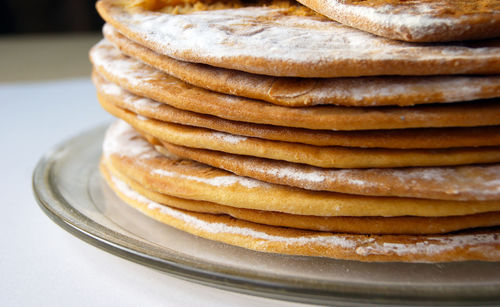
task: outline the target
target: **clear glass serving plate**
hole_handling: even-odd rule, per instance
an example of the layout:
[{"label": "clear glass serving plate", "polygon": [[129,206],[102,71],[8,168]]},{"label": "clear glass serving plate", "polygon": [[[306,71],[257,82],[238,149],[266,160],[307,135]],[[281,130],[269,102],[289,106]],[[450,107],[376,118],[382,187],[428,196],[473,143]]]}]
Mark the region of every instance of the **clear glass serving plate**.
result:
[{"label": "clear glass serving plate", "polygon": [[341,306],[348,305],[387,304],[410,305],[455,305],[500,304],[500,263],[472,262],[433,264],[384,263],[367,263],[311,257],[288,256],[256,252],[196,237],[150,219],[119,200],[101,179],[98,169],[98,164],[105,127],[101,126],[82,134],[61,144],[43,156],[34,171],[33,180],[34,192],[40,206],[51,219],[66,230],[87,242],[116,255],[191,281],[229,290],[255,295],[294,301]]}]

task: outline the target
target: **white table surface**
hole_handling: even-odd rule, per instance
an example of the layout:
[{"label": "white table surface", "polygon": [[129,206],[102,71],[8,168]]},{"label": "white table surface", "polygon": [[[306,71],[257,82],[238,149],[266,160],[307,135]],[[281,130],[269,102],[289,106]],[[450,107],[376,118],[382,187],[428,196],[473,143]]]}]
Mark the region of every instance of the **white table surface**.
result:
[{"label": "white table surface", "polygon": [[[0,190],[3,220],[0,224],[0,301],[2,306],[289,306],[300,305],[230,292],[181,280],[107,253],[74,237],[51,221],[38,206],[34,198],[31,185],[32,171],[42,154],[60,142],[96,125],[111,121],[111,117],[100,108],[95,96],[95,91],[88,77],[72,78],[68,75],[84,76],[90,71],[82,44],[76,43],[77,56],[67,48],[58,49],[65,53],[62,72],[59,78],[57,65],[50,65],[47,61],[58,61],[58,56],[48,51],[43,39],[36,39],[34,44],[5,44],[5,39],[0,41],[0,109],[2,117],[0,121],[0,141],[2,145],[0,156]],[[31,56],[29,63],[38,63],[37,73],[32,74],[33,67],[23,67],[25,56]]]}]

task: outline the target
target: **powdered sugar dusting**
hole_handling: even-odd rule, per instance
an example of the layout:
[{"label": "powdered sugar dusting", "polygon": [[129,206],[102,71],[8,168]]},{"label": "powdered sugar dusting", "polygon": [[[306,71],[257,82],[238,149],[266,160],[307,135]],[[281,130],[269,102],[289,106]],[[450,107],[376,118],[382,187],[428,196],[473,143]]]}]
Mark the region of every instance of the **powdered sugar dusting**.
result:
[{"label": "powdered sugar dusting", "polygon": [[207,178],[189,175],[186,175],[162,169],[156,169],[151,172],[157,175],[174,178],[181,178],[195,181],[219,187],[232,186],[230,185],[239,184],[248,188],[260,188],[270,186],[267,184],[254,179],[237,176],[233,175],[212,177],[213,178]]},{"label": "powdered sugar dusting", "polygon": [[[441,237],[429,237],[429,239],[421,242],[401,243],[387,243],[389,242],[371,244],[368,246],[361,246],[356,249],[356,253],[364,256],[371,255],[376,255],[389,254],[393,253],[400,256],[415,254],[435,255],[451,251],[460,248],[471,246],[476,246],[496,244],[500,244],[500,235],[493,233],[487,234],[459,235]],[[488,251],[489,257],[500,257],[500,249],[493,249]]]},{"label": "powdered sugar dusting", "polygon": [[[408,180],[416,179],[436,182],[441,183],[449,179],[446,169],[438,168],[420,168],[415,171],[409,170],[403,171],[395,169],[393,174],[399,178],[410,179]],[[447,170],[453,170],[448,168]]]},{"label": "powdered sugar dusting", "polygon": [[457,195],[454,199],[483,201],[481,200],[496,200],[500,199],[500,164],[492,164],[494,165],[478,166],[440,167],[429,167],[398,169],[378,169],[356,170],[347,170],[331,171],[329,178],[341,177],[350,184],[358,186],[362,188],[372,187],[376,187],[380,181],[392,183],[392,188],[401,187],[401,196],[412,197],[418,197],[420,193],[436,193],[442,197],[433,197],[447,199],[448,196]]},{"label": "powdered sugar dusting", "polygon": [[[236,172],[245,176],[252,176],[262,180],[280,184],[286,184],[312,190],[325,190],[346,193],[367,195],[413,197],[422,198],[422,192],[427,198],[440,199],[469,200],[500,200],[500,164],[479,166],[437,167],[428,167],[397,169],[327,169],[284,162],[271,161],[263,159],[257,161],[244,157],[239,157],[234,162],[241,166],[241,170],[237,171],[229,164],[224,167],[228,170]],[[387,193],[395,190],[396,194]]]},{"label": "powdered sugar dusting", "polygon": [[[210,74],[211,78],[204,78],[204,82],[213,82],[209,87],[213,89],[227,86],[230,90],[229,94],[245,96],[253,89],[260,99],[262,94],[280,101],[299,101],[303,103],[311,99],[311,105],[335,103],[339,105],[347,101],[347,105],[351,104],[368,106],[369,105],[381,105],[386,99],[390,101],[386,104],[400,104],[402,100],[411,100],[408,104],[426,102],[435,102],[428,97],[445,102],[466,101],[482,98],[494,97],[491,94],[486,96],[483,87],[500,88],[500,76],[448,76],[426,77],[375,77],[353,78],[331,78],[314,80],[314,86],[304,91],[302,87],[297,91],[291,90],[289,82],[285,79],[275,78],[266,76],[226,70],[209,66],[201,66],[187,62],[176,61],[175,63],[183,67],[173,73],[181,79],[186,79],[185,72],[194,69],[201,76]],[[127,42],[128,46],[137,44],[122,37],[111,25],[106,24],[103,31],[113,37],[119,37]],[[201,87],[207,87],[206,83],[196,81],[191,78],[190,82]],[[227,96],[226,102],[235,102],[233,96]]]},{"label": "powdered sugar dusting", "polygon": [[126,91],[124,90],[119,86],[113,83],[109,82],[101,82],[97,85],[99,89],[99,90],[108,95],[115,96],[120,96],[125,95]]},{"label": "powdered sugar dusting", "polygon": [[[417,77],[393,78],[395,77],[363,78],[342,78],[321,80],[320,86],[316,86],[313,90],[306,94],[316,101],[333,101],[333,98],[341,100],[353,101],[356,105],[371,106],[381,105],[380,101],[390,98],[393,104],[398,103],[392,98],[399,97],[402,99],[411,99],[417,103],[430,102],[429,97],[438,96],[440,101],[444,102],[467,101],[474,100],[482,97],[484,94],[483,88],[488,87],[498,87],[500,84],[500,76],[489,76],[486,78],[483,76],[440,76],[421,78]],[[426,93],[427,98],[421,94]]]},{"label": "powdered sugar dusting", "polygon": [[443,3],[438,1],[435,3],[430,2],[424,3],[413,3],[409,6],[402,5],[396,6],[388,4],[381,6],[373,7],[371,6],[347,4],[337,0],[328,0],[328,5],[334,9],[338,15],[351,16],[359,16],[369,21],[399,33],[403,37],[409,34],[412,39],[419,39],[430,34],[449,29],[455,25],[461,23],[464,17],[446,18],[437,17],[436,12],[440,11],[443,7]]},{"label": "powdered sugar dusting", "polygon": [[[315,99],[322,101],[333,99],[347,100],[359,102],[363,105],[371,105],[388,98],[390,102],[395,100],[389,97],[404,97],[415,95],[415,99],[426,100],[427,94],[431,96],[443,96],[445,101],[477,99],[484,89],[492,95],[500,85],[500,76],[450,77],[441,77],[413,78],[408,78],[405,83],[404,78],[366,78],[365,81],[360,82],[359,78],[330,78],[321,81],[323,85],[308,94]],[[140,88],[148,88],[158,91],[154,88],[157,82],[144,82],[148,80],[160,80],[162,84],[166,84],[172,80],[161,73],[135,59],[126,57],[108,42],[103,42],[94,48],[91,54],[94,62],[100,64],[105,71],[115,78],[126,79],[127,87],[133,88],[135,84],[142,84]],[[147,107],[152,110],[161,105],[161,103],[145,98],[136,99],[125,93],[120,93],[124,98],[121,102],[128,102],[132,110],[136,105],[136,110]],[[237,96],[217,94],[216,98],[221,102],[235,104],[249,103],[253,101]],[[120,90],[117,85],[112,84],[104,87],[110,94],[118,94]],[[292,109],[296,113],[303,113],[310,117],[311,108]],[[128,71],[133,71],[137,68],[140,73],[122,75]],[[233,119],[241,121],[246,119],[229,116]],[[224,114],[214,114],[221,117],[228,116]],[[102,48],[101,52],[96,52]]]},{"label": "powdered sugar dusting", "polygon": [[[356,173],[352,174],[358,170],[346,169],[340,169],[338,170],[328,170],[329,176],[327,177],[332,178],[332,177],[341,182],[344,182],[352,186],[356,186],[362,189],[365,188],[377,186],[377,182],[372,180],[367,180],[360,176],[356,176]],[[361,172],[364,170],[360,170]]]},{"label": "powdered sugar dusting", "polygon": [[[491,187],[495,188],[495,190],[500,192],[500,178],[496,179],[488,181],[485,182],[485,185]],[[500,170],[499,171],[500,173]]]},{"label": "powdered sugar dusting", "polygon": [[138,96],[135,96],[129,93],[126,94],[125,100],[132,103],[134,105],[139,109],[143,108],[154,109],[159,108],[162,104],[162,103],[154,101],[154,100],[147,98],[142,98]]},{"label": "powdered sugar dusting", "polygon": [[236,135],[220,132],[212,132],[210,135],[210,137],[220,140],[227,143],[233,144],[237,144],[248,139],[247,137]]},{"label": "powdered sugar dusting", "polygon": [[[153,146],[141,137],[130,125],[120,119],[110,127],[107,132],[103,144],[103,154],[106,156],[117,154],[121,156],[133,157],[139,159],[147,159],[166,156],[156,151]],[[209,178],[187,175],[162,169],[154,169],[150,173],[157,175],[174,178],[180,178],[200,182],[218,187],[227,186],[238,184],[250,189],[257,188],[269,187],[270,185],[260,181],[253,179],[234,175],[220,176]]]},{"label": "powdered sugar dusting", "polygon": [[113,83],[108,81],[103,81],[105,82],[100,82],[96,85],[99,91],[100,91],[107,95],[112,96],[120,100],[120,102],[126,105],[128,109],[135,110],[142,110],[147,109],[151,111],[156,111],[159,107],[163,105],[162,103],[155,101],[151,99],[135,95],[125,90],[119,86]]},{"label": "powdered sugar dusting", "polygon": [[459,60],[498,59],[499,48],[492,47],[476,48],[469,48],[465,46],[453,46],[445,45],[423,46],[389,40],[330,21],[309,17],[283,15],[280,10],[263,7],[245,7],[245,8],[197,12],[183,15],[176,15],[148,12],[142,12],[130,14],[119,10],[113,13],[113,17],[143,39],[154,51],[180,59],[189,60],[182,55],[194,54],[199,58],[210,58],[220,63],[229,58],[245,57],[284,62],[303,63],[328,63],[346,59],[365,61],[384,60],[403,60],[407,61],[424,60]]},{"label": "powdered sugar dusting", "polygon": [[104,156],[116,155],[136,158],[139,159],[149,159],[159,157],[161,157],[161,154],[155,151],[153,147],[147,141],[140,137],[136,131],[128,124],[121,120],[119,120],[109,127],[106,133],[103,144],[103,152]]},{"label": "powdered sugar dusting", "polygon": [[[121,53],[106,40],[102,40],[93,47],[90,53],[90,58],[95,67],[105,67],[115,76],[126,79],[129,84],[135,87],[146,85],[148,81],[157,80],[162,78],[163,73],[155,71],[147,66],[142,62],[130,59],[126,57],[125,58],[117,56]],[[114,58],[111,61],[110,56]]]},{"label": "powdered sugar dusting", "polygon": [[254,166],[252,170],[274,176],[281,179],[289,179],[297,181],[316,182],[322,182],[326,180],[325,174],[319,171],[301,171],[301,170],[291,166],[285,167],[274,168]]},{"label": "powdered sugar dusting", "polygon": [[264,232],[249,228],[228,225],[223,223],[212,222],[208,222],[196,217],[164,205],[159,204],[141,195],[133,190],[124,182],[112,176],[113,183],[118,190],[129,198],[136,200],[147,205],[149,210],[158,210],[162,213],[184,222],[197,229],[212,233],[228,233],[246,236],[269,241],[282,242],[289,244],[304,245],[312,243],[328,246],[346,248],[355,248],[359,242],[366,243],[372,242],[373,239],[366,238],[362,240],[356,240],[352,239],[347,236],[337,235],[339,236],[317,235],[294,237],[286,237],[268,234]]}]

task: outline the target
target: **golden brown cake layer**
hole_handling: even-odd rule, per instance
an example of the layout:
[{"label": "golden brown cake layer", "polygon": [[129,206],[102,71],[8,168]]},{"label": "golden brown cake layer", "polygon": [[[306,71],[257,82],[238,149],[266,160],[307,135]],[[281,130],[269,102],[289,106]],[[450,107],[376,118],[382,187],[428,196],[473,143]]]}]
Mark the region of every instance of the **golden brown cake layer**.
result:
[{"label": "golden brown cake layer", "polygon": [[385,75],[434,75],[457,74],[500,74],[500,49],[498,41],[450,44],[439,44],[423,45],[385,39],[338,23],[313,16],[296,16],[285,9],[257,6],[232,9],[203,11],[178,15],[137,9],[133,11],[127,10],[119,2],[111,0],[102,0],[97,3],[97,9],[104,20],[111,24],[127,37],[157,52],[183,61],[208,64],[213,66],[273,76],[314,77],[339,77]]},{"label": "golden brown cake layer", "polygon": [[351,78],[296,78],[276,77],[246,73],[241,71],[219,68],[207,65],[180,61],[168,56],[162,55],[128,39],[107,23],[103,29],[104,36],[125,54],[138,59],[164,72],[192,85],[218,92],[261,100],[282,106],[299,107],[328,104],[348,106],[382,106],[389,105],[408,106],[422,104],[455,102],[500,97],[500,76],[496,75],[479,76],[475,75],[410,77],[406,76],[365,77]]},{"label": "golden brown cake layer", "polygon": [[203,213],[197,213],[168,207],[155,202],[134,191],[124,182],[104,172],[104,177],[109,185],[122,200],[143,213],[161,222],[200,237],[258,251],[294,255],[316,256],[370,262],[385,262],[389,261],[408,262],[443,262],[472,260],[495,261],[500,261],[500,235],[497,228],[493,228],[479,231],[468,231],[445,235],[364,235],[329,233],[263,225],[245,221],[226,216]]},{"label": "golden brown cake layer", "polygon": [[228,120],[219,117],[182,110],[150,99],[133,94],[106,80],[95,71],[92,78],[97,89],[98,99],[105,104],[112,104],[142,116],[162,121],[204,128],[239,135],[272,140],[306,144],[320,146],[342,146],[346,147],[415,149],[434,148],[496,146],[500,145],[500,126],[455,128],[435,128],[413,129],[380,130],[343,131],[316,130],[258,124]]},{"label": "golden brown cake layer", "polygon": [[188,199],[208,201],[223,205],[249,209],[281,212],[302,215],[331,216],[403,216],[408,215],[429,217],[467,215],[486,212],[500,211],[500,201],[453,201],[410,198],[362,196],[329,192],[312,191],[280,185],[266,183],[261,181],[236,175],[210,166],[187,160],[165,152],[161,154],[136,131],[121,120],[108,131],[103,147],[103,153],[107,163],[122,174],[135,180],[146,188],[161,193]]},{"label": "golden brown cake layer", "polygon": [[497,99],[464,103],[443,104],[408,107],[355,107],[321,106],[298,108],[283,107],[260,101],[218,93],[192,86],[180,80],[159,71],[139,61],[126,56],[109,43],[102,41],[91,50],[90,57],[96,70],[108,80],[137,95],[149,98],[169,105],[179,109],[215,116],[236,121],[319,130],[357,130],[380,129],[424,128],[435,127],[470,127],[500,125],[500,104]]}]

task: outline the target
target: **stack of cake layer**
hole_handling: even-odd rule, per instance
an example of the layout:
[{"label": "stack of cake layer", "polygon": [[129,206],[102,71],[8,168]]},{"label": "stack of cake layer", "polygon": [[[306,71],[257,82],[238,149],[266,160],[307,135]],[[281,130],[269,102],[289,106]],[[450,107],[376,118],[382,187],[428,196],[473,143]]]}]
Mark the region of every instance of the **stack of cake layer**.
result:
[{"label": "stack of cake layer", "polygon": [[[110,126],[104,142],[101,169],[104,178],[120,198],[151,217],[195,235],[259,251],[369,261],[397,261],[430,262],[475,260],[500,261],[500,39],[500,11],[495,1],[481,1],[484,5],[469,6],[442,1],[360,1],[300,1],[343,25],[294,2],[195,2],[169,6],[166,1],[136,1],[129,5],[120,0],[101,0],[96,6],[107,23],[103,30],[105,38],[90,51],[98,97],[104,109],[122,120]],[[452,42],[475,37],[483,40]]]}]

